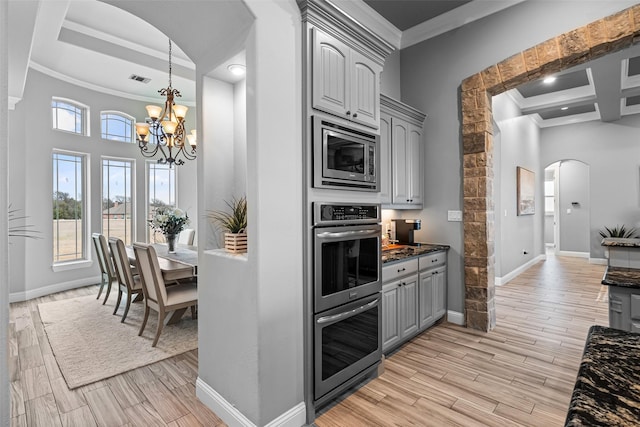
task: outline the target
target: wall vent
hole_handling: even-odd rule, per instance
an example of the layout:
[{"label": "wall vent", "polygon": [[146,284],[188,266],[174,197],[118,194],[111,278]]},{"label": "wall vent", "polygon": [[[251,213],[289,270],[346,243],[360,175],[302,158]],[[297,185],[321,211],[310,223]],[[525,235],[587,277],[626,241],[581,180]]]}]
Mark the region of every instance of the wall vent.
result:
[{"label": "wall vent", "polygon": [[133,74],[131,75],[130,75],[129,79],[139,82],[144,83],[148,83],[152,80],[151,79]]}]

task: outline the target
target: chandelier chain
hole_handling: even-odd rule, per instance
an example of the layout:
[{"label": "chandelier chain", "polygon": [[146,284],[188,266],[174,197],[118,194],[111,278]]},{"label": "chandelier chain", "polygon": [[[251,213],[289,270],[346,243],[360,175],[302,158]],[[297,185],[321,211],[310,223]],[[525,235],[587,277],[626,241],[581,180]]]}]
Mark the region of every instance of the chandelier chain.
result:
[{"label": "chandelier chain", "polygon": [[170,38],[169,41],[169,87],[172,88],[172,43]]}]

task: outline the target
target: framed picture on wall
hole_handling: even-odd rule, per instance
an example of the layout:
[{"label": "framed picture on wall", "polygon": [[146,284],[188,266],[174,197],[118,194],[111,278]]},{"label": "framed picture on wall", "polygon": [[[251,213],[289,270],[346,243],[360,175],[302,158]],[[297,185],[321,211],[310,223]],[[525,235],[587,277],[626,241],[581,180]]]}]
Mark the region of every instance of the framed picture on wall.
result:
[{"label": "framed picture on wall", "polygon": [[517,166],[517,215],[531,215],[535,214],[535,173],[525,168]]}]

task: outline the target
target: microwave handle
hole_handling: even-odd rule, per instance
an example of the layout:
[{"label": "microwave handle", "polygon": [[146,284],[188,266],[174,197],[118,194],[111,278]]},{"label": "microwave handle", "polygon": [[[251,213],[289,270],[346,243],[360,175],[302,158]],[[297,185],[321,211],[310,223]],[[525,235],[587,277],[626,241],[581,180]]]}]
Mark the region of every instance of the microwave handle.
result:
[{"label": "microwave handle", "polygon": [[318,324],[322,324],[331,322],[335,322],[342,319],[348,318],[367,310],[373,307],[378,304],[379,300],[380,299],[376,299],[369,303],[349,311],[330,316],[320,317],[317,321]]},{"label": "microwave handle", "polygon": [[323,232],[316,234],[316,237],[324,239],[341,239],[345,237],[357,237],[373,235],[380,236],[380,230],[355,230],[357,231],[333,232]]}]

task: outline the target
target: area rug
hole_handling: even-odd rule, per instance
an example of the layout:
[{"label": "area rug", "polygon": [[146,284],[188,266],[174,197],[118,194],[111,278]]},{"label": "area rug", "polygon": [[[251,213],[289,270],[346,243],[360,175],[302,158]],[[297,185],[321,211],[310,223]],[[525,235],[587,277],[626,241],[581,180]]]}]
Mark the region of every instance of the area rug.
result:
[{"label": "area rug", "polygon": [[120,322],[124,306],[123,302],[116,315],[112,315],[115,305],[116,297],[113,292],[105,305],[94,295],[38,304],[38,309],[55,358],[69,388],[72,389],[120,374],[197,348],[197,320],[191,319],[191,311],[187,310],[182,319],[174,325],[165,325],[156,348],[151,346],[155,334],[157,322],[157,312],[151,311],[143,336],[137,336],[144,314],[143,302],[133,303],[124,323]]}]

